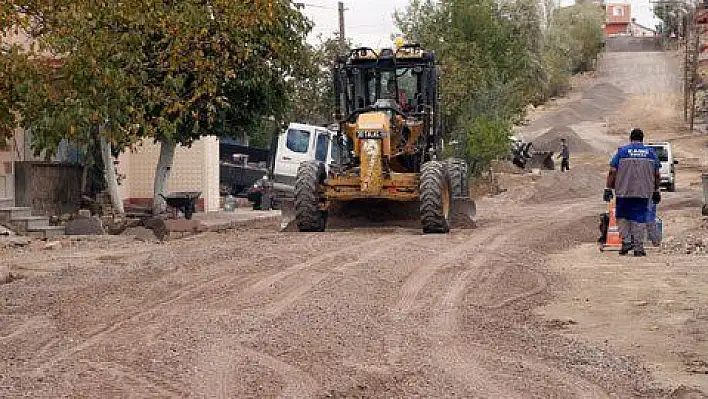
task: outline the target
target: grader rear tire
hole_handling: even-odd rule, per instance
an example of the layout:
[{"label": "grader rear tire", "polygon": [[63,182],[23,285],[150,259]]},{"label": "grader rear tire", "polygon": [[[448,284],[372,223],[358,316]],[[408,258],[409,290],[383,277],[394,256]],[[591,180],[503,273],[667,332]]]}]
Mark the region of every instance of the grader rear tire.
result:
[{"label": "grader rear tire", "polygon": [[446,161],[451,187],[451,193],[453,197],[469,197],[469,188],[467,176],[468,172],[467,163],[463,159],[451,158]]},{"label": "grader rear tire", "polygon": [[299,231],[304,232],[323,232],[326,227],[326,213],[320,209],[319,186],[324,179],[324,172],[322,167],[319,163],[307,161],[301,163],[298,169],[295,187],[295,205],[296,221]]},{"label": "grader rear tire", "polygon": [[421,222],[424,234],[448,233],[450,229],[449,221],[450,211],[452,200],[452,194],[450,180],[446,165],[444,163],[436,161],[429,161],[423,165],[421,170],[420,191],[420,204]]}]

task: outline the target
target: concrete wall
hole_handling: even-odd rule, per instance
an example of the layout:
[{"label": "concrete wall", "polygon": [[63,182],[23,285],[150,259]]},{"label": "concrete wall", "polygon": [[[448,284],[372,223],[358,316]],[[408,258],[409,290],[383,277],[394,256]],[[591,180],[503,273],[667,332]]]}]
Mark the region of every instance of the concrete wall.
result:
[{"label": "concrete wall", "polygon": [[[177,148],[168,186],[168,192],[183,191],[202,191],[201,209],[208,212],[219,210],[219,143],[217,137],[206,137],[195,143],[191,148],[181,147]],[[150,140],[145,140],[140,146],[136,147],[134,152],[122,154],[119,158],[117,167],[118,173],[125,176],[120,188],[121,193],[126,203],[150,205],[153,195],[154,172],[159,156],[159,144],[155,144]]]}]

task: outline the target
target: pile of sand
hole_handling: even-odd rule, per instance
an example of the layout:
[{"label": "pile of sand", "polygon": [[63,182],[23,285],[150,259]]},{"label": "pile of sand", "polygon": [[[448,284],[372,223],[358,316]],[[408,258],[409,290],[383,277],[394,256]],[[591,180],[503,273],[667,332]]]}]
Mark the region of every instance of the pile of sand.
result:
[{"label": "pile of sand", "polygon": [[527,201],[540,204],[560,200],[576,199],[596,196],[599,203],[602,199],[602,196],[605,185],[606,171],[602,170],[592,170],[585,165],[573,168],[573,164],[571,164],[571,170],[564,173],[557,171],[546,174],[534,184],[533,193]]},{"label": "pile of sand", "polygon": [[547,132],[539,136],[532,140],[534,150],[539,151],[551,151],[558,153],[561,147],[561,139],[565,138],[568,144],[571,155],[575,153],[589,153],[596,152],[595,148],[584,140],[571,128],[567,126],[558,126],[551,129]]},{"label": "pile of sand", "polygon": [[497,196],[497,198],[509,200],[519,203],[538,204],[591,197],[596,197],[598,202],[602,201],[602,196],[605,185],[606,170],[604,166],[584,164],[573,164],[571,158],[571,170],[563,173],[558,170],[552,171],[540,171],[540,174],[515,175],[503,174],[498,175],[501,187],[507,191]]}]

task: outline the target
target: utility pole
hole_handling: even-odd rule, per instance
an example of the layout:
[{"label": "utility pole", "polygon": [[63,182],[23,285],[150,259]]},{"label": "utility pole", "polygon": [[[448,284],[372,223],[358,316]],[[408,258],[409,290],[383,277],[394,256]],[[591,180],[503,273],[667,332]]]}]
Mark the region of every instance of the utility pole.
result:
[{"label": "utility pole", "polygon": [[684,36],[685,46],[684,50],[685,54],[684,61],[684,105],[683,107],[684,121],[687,121],[688,117],[688,108],[689,88],[689,84],[688,80],[689,78],[688,74],[689,68],[689,33],[692,29],[686,29]]},{"label": "utility pole", "polygon": [[691,107],[689,111],[690,119],[689,117],[690,131],[691,135],[693,133],[694,123],[695,108],[696,98],[696,91],[697,71],[699,54],[700,32],[699,24],[695,24],[695,38],[694,59],[691,80]]},{"label": "utility pole", "polygon": [[339,28],[340,50],[343,54],[346,48],[345,23],[344,14],[345,10],[344,3],[341,1],[338,2],[339,20]]}]

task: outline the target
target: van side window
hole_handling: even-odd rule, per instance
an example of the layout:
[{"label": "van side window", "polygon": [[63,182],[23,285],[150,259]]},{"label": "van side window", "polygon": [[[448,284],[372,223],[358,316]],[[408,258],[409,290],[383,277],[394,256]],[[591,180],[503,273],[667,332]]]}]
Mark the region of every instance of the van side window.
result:
[{"label": "van side window", "polygon": [[317,139],[315,154],[316,160],[322,162],[326,162],[328,150],[329,150],[329,135],[325,133],[326,134],[318,134]]},{"label": "van side window", "polygon": [[287,133],[287,137],[286,144],[287,148],[294,152],[301,153],[307,153],[308,151],[310,139],[310,132],[302,130],[294,129],[289,129]]},{"label": "van side window", "polygon": [[665,147],[661,146],[652,146],[652,147],[655,151],[660,162],[668,162],[668,154]]}]

